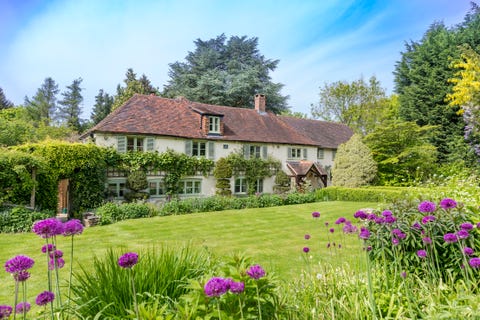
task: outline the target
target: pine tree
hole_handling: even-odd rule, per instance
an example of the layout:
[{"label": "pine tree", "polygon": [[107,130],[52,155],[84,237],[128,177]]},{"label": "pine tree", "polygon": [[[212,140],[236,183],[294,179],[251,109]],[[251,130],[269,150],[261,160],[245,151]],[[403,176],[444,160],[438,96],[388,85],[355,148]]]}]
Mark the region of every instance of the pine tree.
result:
[{"label": "pine tree", "polygon": [[58,103],[62,106],[58,108],[58,117],[60,121],[67,124],[67,126],[79,132],[81,131],[81,122],[80,118],[81,110],[81,104],[83,101],[83,97],[81,93],[82,89],[80,86],[81,82],[83,81],[81,77],[73,81],[71,85],[67,86],[67,90],[62,93],[63,99]]},{"label": "pine tree", "polygon": [[51,77],[47,77],[32,99],[25,97],[25,101],[24,103],[32,120],[37,121],[43,121],[46,125],[50,124],[55,115],[57,107],[57,97],[55,96],[59,93],[58,85]]},{"label": "pine tree", "polygon": [[90,117],[94,125],[99,123],[102,120],[111,112],[113,104],[114,98],[109,95],[108,93],[104,93],[103,89],[100,89],[99,92],[95,98],[95,104],[93,108],[93,110]]},{"label": "pine tree", "polygon": [[158,95],[158,89],[153,86],[148,78],[143,74],[138,80],[135,73],[132,68],[129,68],[126,73],[126,78],[124,79],[125,87],[118,85],[117,88],[117,94],[115,95],[113,104],[111,109],[112,111],[122,105],[135,94],[153,94]]},{"label": "pine tree", "polygon": [[0,110],[14,107],[14,104],[6,98],[5,94],[4,93],[2,88],[0,86]]}]

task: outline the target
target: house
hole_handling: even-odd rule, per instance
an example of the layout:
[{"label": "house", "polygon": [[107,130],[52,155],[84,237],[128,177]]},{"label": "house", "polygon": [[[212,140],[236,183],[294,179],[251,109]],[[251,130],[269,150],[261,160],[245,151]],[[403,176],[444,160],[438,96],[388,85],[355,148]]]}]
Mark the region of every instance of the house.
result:
[{"label": "house", "polygon": [[[282,170],[291,177],[292,182],[299,184],[308,179],[312,186],[318,188],[329,184],[329,171],[332,166],[337,147],[348,140],[352,134],[351,129],[342,124],[276,115],[266,110],[266,97],[262,95],[255,95],[255,109],[238,108],[197,103],[183,98],[169,99],[151,95],[140,95],[136,94],[122,106],[118,108],[85,134],[83,138],[90,138],[99,146],[116,148],[119,152],[134,151],[142,152],[151,151],[164,152],[168,149],[198,157],[205,157],[215,161],[234,152],[243,152],[245,157],[253,157],[266,158],[270,156],[282,162]],[[210,196],[215,194],[216,179],[212,175],[208,177],[198,176],[188,177],[182,180],[183,190],[182,196]],[[118,198],[122,198],[126,179],[121,173],[110,170],[108,174],[108,188]],[[162,176],[158,173],[151,173],[148,177],[150,195],[152,199],[164,197],[162,189]],[[247,194],[245,177],[233,177],[230,182],[233,195]],[[255,192],[273,193],[274,176],[257,182]]]}]

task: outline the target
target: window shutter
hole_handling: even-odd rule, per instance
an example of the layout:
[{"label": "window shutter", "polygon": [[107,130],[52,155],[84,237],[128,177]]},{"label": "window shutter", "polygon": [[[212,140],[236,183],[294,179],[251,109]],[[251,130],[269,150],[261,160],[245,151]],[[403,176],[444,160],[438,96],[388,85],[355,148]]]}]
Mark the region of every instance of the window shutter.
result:
[{"label": "window shutter", "polygon": [[247,144],[246,144],[243,146],[244,156],[247,159],[251,158],[250,157],[250,146]]},{"label": "window shutter", "polygon": [[191,156],[192,156],[192,142],[191,140],[187,140],[186,142],[185,140],[185,151],[186,155]]},{"label": "window shutter", "polygon": [[154,149],[154,138],[152,137],[147,137],[146,140],[146,151],[153,151]]},{"label": "window shutter", "polygon": [[306,161],[307,157],[307,148],[304,148],[303,151],[303,159],[305,159]]},{"label": "window shutter", "polygon": [[290,159],[292,158],[291,154],[292,156],[292,148],[288,147],[290,148],[287,148],[287,158]]},{"label": "window shutter", "polygon": [[208,159],[213,160],[214,160],[215,157],[214,152],[214,146],[215,146],[214,142],[210,141],[209,143],[208,141]]},{"label": "window shutter", "polygon": [[117,136],[117,151],[120,153],[125,153],[126,151],[127,137],[125,136]]},{"label": "window shutter", "polygon": [[263,159],[267,159],[267,146],[262,146],[262,157]]}]

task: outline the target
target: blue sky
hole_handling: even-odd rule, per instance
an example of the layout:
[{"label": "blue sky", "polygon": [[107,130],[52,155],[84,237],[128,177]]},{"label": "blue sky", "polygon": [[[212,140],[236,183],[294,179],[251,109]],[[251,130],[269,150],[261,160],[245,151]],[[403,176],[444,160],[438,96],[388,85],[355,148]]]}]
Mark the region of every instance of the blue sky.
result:
[{"label": "blue sky", "polygon": [[439,21],[450,27],[460,23],[470,8],[470,0],[289,0],[116,0],[0,0],[0,84],[9,100],[17,104],[23,103],[25,95],[32,97],[45,78],[52,77],[59,85],[61,92],[77,77],[83,78],[83,118],[89,118],[99,88],[113,95],[117,84],[121,83],[127,68],[133,68],[138,75],[145,74],[160,91],[168,80],[168,65],[176,61],[183,61],[188,52],[194,50],[194,39],[208,40],[219,35],[258,37],[260,51],[266,58],[280,60],[278,68],[271,74],[273,81],[284,84],[283,94],[290,96],[289,103],[293,110],[310,114],[310,105],[319,101],[319,87],[337,81],[349,81],[376,76],[389,95],[393,90],[393,70],[406,41],[419,41],[432,22]]}]

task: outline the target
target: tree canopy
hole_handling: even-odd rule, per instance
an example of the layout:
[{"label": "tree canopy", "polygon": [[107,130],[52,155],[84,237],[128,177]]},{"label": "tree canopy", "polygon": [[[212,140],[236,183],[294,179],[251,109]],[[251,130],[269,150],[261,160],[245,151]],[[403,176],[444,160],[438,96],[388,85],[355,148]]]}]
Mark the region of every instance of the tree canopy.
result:
[{"label": "tree canopy", "polygon": [[83,80],[79,78],[73,81],[71,85],[67,86],[67,89],[62,93],[63,99],[59,101],[58,115],[56,116],[69,127],[74,129],[78,132],[82,131],[81,130],[81,122],[80,118],[81,110],[81,104],[83,101],[83,97],[81,93],[82,89],[80,85]]},{"label": "tree canopy", "polygon": [[10,108],[11,108],[15,105],[12,102],[7,99],[2,88],[0,86],[0,110]]},{"label": "tree canopy", "polygon": [[113,106],[114,98],[107,93],[104,92],[103,89],[100,89],[99,92],[95,98],[95,104],[94,104],[90,119],[93,123],[93,126],[97,124],[107,116],[111,111]]},{"label": "tree canopy", "polygon": [[131,67],[126,71],[124,82],[125,86],[123,87],[119,84],[117,87],[117,92],[114,98],[113,103],[111,107],[111,112],[117,108],[122,105],[135,94],[153,94],[158,95],[158,89],[153,86],[150,81],[144,73],[139,79],[136,74]]},{"label": "tree canopy", "polygon": [[162,93],[163,96],[172,98],[183,96],[193,101],[235,107],[254,108],[254,95],[258,93],[266,94],[266,109],[278,114],[288,109],[287,100],[289,96],[283,96],[280,92],[284,84],[272,82],[270,75],[277,67],[279,61],[265,58],[258,50],[258,38],[252,38],[233,36],[228,39],[223,34],[213,39],[205,41],[198,39],[194,42],[196,49],[188,53],[184,62],[177,62],[170,64],[169,76],[170,78]]},{"label": "tree canopy", "polygon": [[57,99],[56,95],[59,93],[58,85],[51,77],[47,77],[41,86],[33,97],[32,99],[25,97],[25,101],[24,104],[28,111],[33,121],[42,121],[46,124],[49,125],[54,118],[56,112],[57,106]]}]

